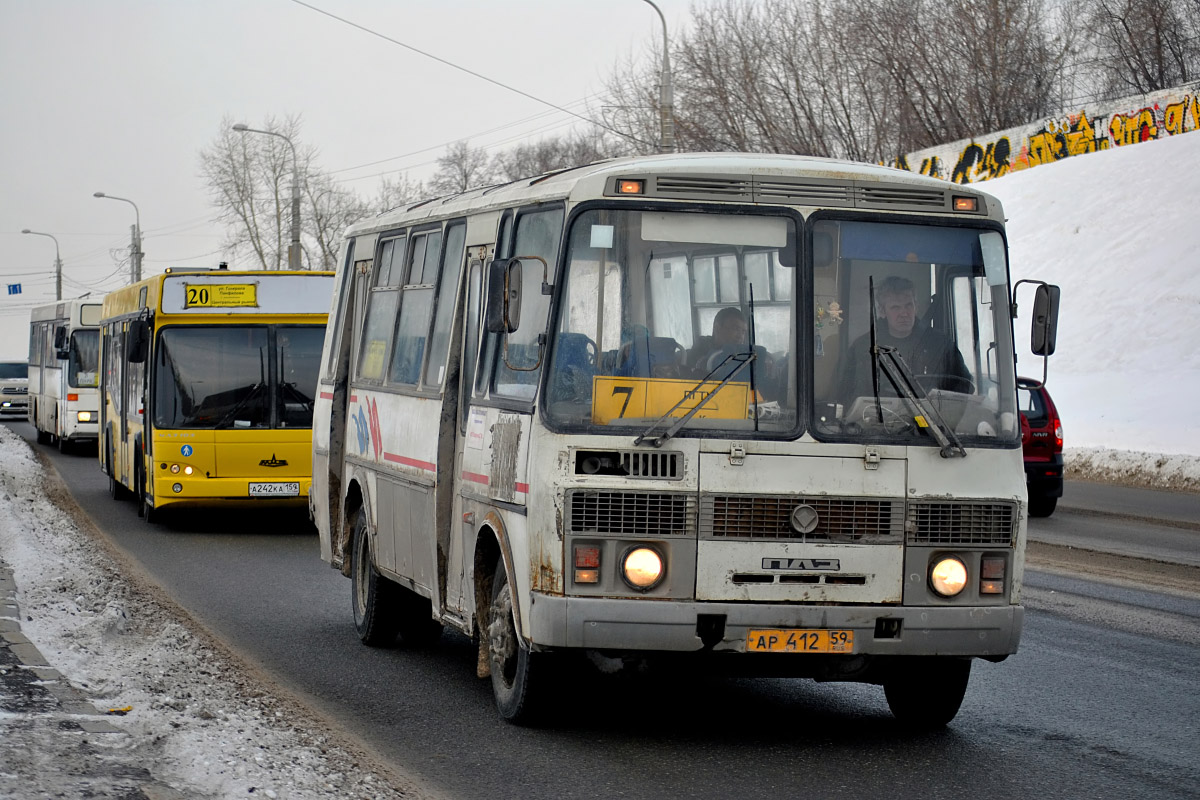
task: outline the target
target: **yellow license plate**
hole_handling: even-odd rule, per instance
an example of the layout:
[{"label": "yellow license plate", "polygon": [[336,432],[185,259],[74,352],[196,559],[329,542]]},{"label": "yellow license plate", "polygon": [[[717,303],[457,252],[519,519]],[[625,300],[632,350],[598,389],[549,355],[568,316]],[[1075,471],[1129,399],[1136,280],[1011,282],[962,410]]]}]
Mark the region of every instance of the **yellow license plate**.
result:
[{"label": "yellow license plate", "polygon": [[747,652],[843,653],[853,653],[854,632],[850,630],[761,629],[749,631],[747,635]]}]

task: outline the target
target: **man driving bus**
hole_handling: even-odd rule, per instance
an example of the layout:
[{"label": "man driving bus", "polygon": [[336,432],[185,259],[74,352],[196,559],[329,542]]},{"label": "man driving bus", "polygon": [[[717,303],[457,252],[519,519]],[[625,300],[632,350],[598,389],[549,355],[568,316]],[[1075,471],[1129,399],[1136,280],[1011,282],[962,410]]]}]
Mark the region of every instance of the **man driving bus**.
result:
[{"label": "man driving bus", "polygon": [[[972,392],[970,376],[958,348],[952,340],[919,318],[913,283],[909,279],[893,275],[884,279],[876,289],[877,343],[896,350],[924,390],[939,389],[960,392]],[[869,332],[854,341],[843,366],[840,396],[847,403],[858,397],[875,395],[872,378],[871,336]],[[896,396],[896,390],[881,371],[878,385],[881,396]]]}]

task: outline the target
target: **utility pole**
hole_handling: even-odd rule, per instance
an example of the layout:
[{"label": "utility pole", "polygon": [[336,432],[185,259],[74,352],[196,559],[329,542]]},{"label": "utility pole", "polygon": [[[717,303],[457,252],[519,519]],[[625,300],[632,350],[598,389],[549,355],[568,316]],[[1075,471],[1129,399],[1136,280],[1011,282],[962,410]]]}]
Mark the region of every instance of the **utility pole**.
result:
[{"label": "utility pole", "polygon": [[667,26],[664,14],[652,0],[644,0],[647,4],[651,5],[658,14],[662,23],[663,31],[663,42],[662,73],[660,85],[660,100],[659,104],[660,124],[660,136],[659,153],[671,153],[675,151],[676,146],[673,128],[673,95],[672,78],[669,57],[669,44]]},{"label": "utility pole", "polygon": [[131,284],[139,282],[142,277],[142,244],[140,224],[140,210],[135,202],[127,198],[119,197],[101,192],[94,192],[93,196],[97,198],[117,200],[128,203],[135,208],[135,223],[131,228],[132,236],[130,266]]},{"label": "utility pole", "polygon": [[232,130],[243,133],[247,132],[263,134],[280,138],[286,142],[291,150],[293,165],[291,196],[291,240],[288,251],[288,266],[290,270],[301,270],[301,220],[300,216],[301,200],[298,157],[294,143],[291,138],[279,132],[252,128],[242,123],[232,125]]}]

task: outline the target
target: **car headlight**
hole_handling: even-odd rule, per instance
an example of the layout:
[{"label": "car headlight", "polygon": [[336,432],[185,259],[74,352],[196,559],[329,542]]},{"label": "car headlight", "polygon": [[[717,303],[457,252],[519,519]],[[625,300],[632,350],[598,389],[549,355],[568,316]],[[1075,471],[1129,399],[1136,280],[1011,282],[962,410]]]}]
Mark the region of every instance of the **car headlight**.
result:
[{"label": "car headlight", "polygon": [[634,588],[643,591],[648,591],[659,583],[665,574],[665,565],[662,555],[653,548],[645,546],[639,546],[628,551],[622,560],[621,571],[623,577],[628,584]]},{"label": "car headlight", "polygon": [[960,593],[964,588],[967,582],[967,571],[965,565],[959,558],[951,556],[942,558],[933,563],[930,572],[930,585],[936,593],[944,597],[952,597]]}]

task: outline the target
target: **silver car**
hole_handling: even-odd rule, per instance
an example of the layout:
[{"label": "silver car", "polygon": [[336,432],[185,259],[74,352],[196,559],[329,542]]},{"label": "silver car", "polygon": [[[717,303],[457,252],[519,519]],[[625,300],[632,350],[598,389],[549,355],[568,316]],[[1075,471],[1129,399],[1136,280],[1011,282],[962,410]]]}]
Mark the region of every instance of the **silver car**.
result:
[{"label": "silver car", "polygon": [[25,361],[0,361],[0,416],[18,416],[25,419],[28,411],[28,367]]}]

